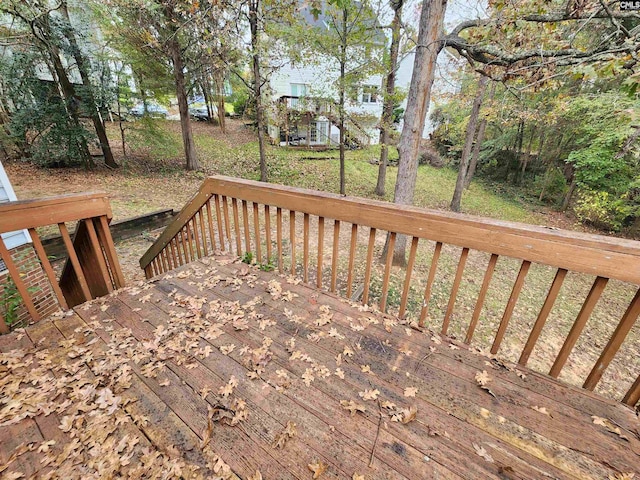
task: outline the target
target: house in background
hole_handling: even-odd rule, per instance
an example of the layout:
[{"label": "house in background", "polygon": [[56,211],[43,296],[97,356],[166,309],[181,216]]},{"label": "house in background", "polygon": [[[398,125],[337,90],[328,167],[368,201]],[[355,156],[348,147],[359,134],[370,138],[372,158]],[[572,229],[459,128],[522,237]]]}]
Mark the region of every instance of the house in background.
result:
[{"label": "house in background", "polygon": [[[22,279],[31,295],[35,308],[43,318],[59,310],[59,305],[31,242],[31,238],[26,230],[4,233],[1,236],[8,252],[19,271]],[[0,313],[3,322],[16,323],[26,322],[30,317],[16,289],[15,285],[10,279],[4,259],[0,253]],[[17,198],[4,168],[0,162],[0,203],[15,201]]]},{"label": "house in background", "polygon": [[[313,148],[335,147],[339,145],[340,130],[339,125],[338,93],[335,87],[339,78],[339,68],[328,60],[303,63],[289,60],[270,77],[271,109],[268,113],[268,134],[273,144],[286,145],[303,145]],[[382,110],[382,75],[371,75],[349,92],[345,107],[346,113],[345,130],[346,142],[349,148],[356,148],[379,143],[379,132],[378,125]],[[328,28],[329,21],[325,14],[314,17],[307,6],[300,11],[311,28]],[[375,25],[379,32],[374,40],[382,55],[386,42],[386,38],[379,25]]]}]

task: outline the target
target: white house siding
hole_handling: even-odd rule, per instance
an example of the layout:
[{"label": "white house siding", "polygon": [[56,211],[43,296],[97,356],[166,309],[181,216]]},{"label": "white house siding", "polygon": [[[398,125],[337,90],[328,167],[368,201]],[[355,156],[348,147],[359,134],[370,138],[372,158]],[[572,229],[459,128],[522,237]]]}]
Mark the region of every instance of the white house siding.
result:
[{"label": "white house siding", "polygon": [[[17,200],[15,193],[10,183],[3,166],[0,162],[0,203],[3,203]],[[2,237],[8,249],[15,248],[31,241],[27,231],[23,230],[23,231],[10,232],[2,234]]]},{"label": "white house siding", "polygon": [[[271,77],[270,82],[272,100],[274,104],[281,96],[292,96],[291,84],[302,84],[307,85],[307,96],[333,98],[336,102],[339,96],[335,86],[338,79],[339,70],[328,61],[320,61],[313,65],[305,64],[294,65],[287,63],[282,67]],[[348,100],[346,106],[347,113],[357,115],[367,115],[377,120],[382,115],[382,102],[380,97],[376,103],[362,103],[362,92],[361,89],[358,93],[358,102]],[[382,75],[375,75],[364,81],[362,85],[375,85],[381,93],[382,86]],[[371,144],[377,144],[379,140],[379,130],[372,126],[366,129]],[[330,136],[333,141],[338,142],[339,130],[335,125],[330,125]],[[269,129],[269,135],[274,139],[279,133],[279,129],[271,125]]]}]

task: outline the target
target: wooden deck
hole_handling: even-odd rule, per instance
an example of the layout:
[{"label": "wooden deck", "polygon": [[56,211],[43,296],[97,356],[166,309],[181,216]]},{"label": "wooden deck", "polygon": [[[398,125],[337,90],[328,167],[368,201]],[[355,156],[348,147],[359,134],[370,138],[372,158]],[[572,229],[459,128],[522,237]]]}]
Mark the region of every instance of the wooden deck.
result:
[{"label": "wooden deck", "polygon": [[311,479],[311,468],[327,467],[320,479],[481,479],[530,478],[626,479],[640,476],[640,422],[631,409],[587,391],[562,385],[549,377],[516,368],[440,336],[413,328],[385,315],[366,310],[272,272],[263,272],[221,256],[199,260],[146,283],[75,308],[75,313],[0,338],[0,477],[104,478],[131,477]]}]

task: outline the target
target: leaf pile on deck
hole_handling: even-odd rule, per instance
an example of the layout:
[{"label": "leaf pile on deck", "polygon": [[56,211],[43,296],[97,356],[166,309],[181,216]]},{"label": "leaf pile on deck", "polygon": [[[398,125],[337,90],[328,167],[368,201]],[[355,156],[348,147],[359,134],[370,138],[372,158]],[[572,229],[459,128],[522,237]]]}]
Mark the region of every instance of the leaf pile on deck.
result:
[{"label": "leaf pile on deck", "polygon": [[[85,329],[75,331],[86,338],[81,342],[76,338],[65,339],[50,347],[39,346],[31,350],[15,350],[0,354],[0,428],[16,424],[27,418],[52,415],[59,420],[59,428],[66,438],[58,443],[54,440],[23,445],[17,449],[7,463],[0,466],[0,478],[24,478],[24,473],[11,469],[11,464],[25,452],[38,452],[43,469],[38,478],[112,478],[121,476],[131,478],[191,478],[224,479],[232,478],[230,469],[218,455],[204,445],[203,452],[208,468],[188,462],[173,445],[161,452],[138,428],[128,428],[128,424],[144,427],[151,420],[130,408],[136,400],[127,392],[132,383],[132,362],[145,377],[158,377],[165,370],[164,361],[189,362],[188,351],[196,355],[206,355],[205,351],[194,349],[189,339],[179,340],[175,330],[158,327],[152,340],[139,344],[128,330],[96,321]],[[97,328],[110,332],[111,341],[103,345],[94,333]],[[243,413],[234,412],[229,424],[242,420]],[[148,301],[146,294],[139,300]]]}]

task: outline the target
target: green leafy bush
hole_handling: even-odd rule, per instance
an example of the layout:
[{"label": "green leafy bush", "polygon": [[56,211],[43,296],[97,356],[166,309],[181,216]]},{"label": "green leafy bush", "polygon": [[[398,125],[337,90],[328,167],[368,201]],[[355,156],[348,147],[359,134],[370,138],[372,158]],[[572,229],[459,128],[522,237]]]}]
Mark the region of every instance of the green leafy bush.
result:
[{"label": "green leafy bush", "polygon": [[579,219],[583,222],[594,226],[599,229],[613,231],[619,231],[623,225],[624,220],[628,217],[631,212],[630,206],[626,204],[623,199],[614,197],[605,191],[590,191],[586,190],[581,192],[575,205],[574,210]]}]

